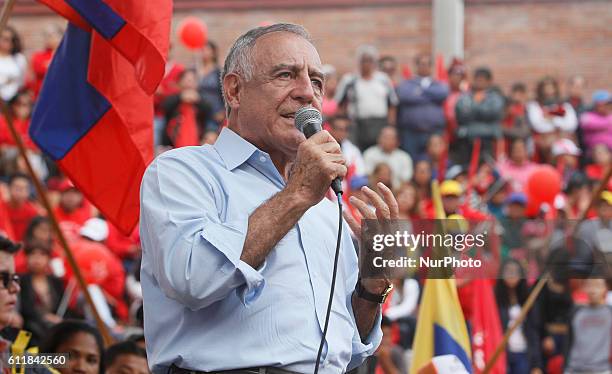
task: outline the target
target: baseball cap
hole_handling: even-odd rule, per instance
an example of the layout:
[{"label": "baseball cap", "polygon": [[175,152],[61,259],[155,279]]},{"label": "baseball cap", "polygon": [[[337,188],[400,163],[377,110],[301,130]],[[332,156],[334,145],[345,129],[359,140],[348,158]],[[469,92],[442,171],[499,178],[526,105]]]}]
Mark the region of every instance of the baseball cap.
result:
[{"label": "baseball cap", "polygon": [[362,187],[367,186],[369,182],[367,176],[362,176],[358,175],[360,176],[353,176],[350,181],[350,190],[353,191],[359,190]]},{"label": "baseball cap", "polygon": [[69,178],[64,178],[59,184],[57,188],[62,193],[67,191],[71,189],[76,189],[76,187]]},{"label": "baseball cap", "polygon": [[600,196],[601,200],[605,201],[610,205],[612,205],[612,192],[610,191],[603,191]]},{"label": "baseball cap", "polygon": [[519,204],[525,206],[527,203],[527,197],[524,193],[520,192],[513,192],[507,197],[505,202],[507,205],[510,204]]},{"label": "baseball cap", "polygon": [[459,165],[453,165],[447,170],[445,175],[446,179],[454,179],[461,175],[466,174],[467,174],[467,171],[463,166]]},{"label": "baseball cap", "polygon": [[98,218],[91,218],[86,221],[84,225],[80,230],[80,235],[88,238],[95,241],[104,241],[108,237],[109,231],[108,225],[105,220]]},{"label": "baseball cap", "polygon": [[463,189],[460,183],[454,180],[446,180],[441,184],[440,189],[440,194],[443,196],[459,196],[463,194]]},{"label": "baseball cap", "polygon": [[592,96],[592,100],[594,104],[599,103],[603,103],[612,102],[612,96],[609,91],[605,90],[598,90],[594,92]]},{"label": "baseball cap", "polygon": [[552,146],[552,152],[554,158],[560,155],[569,155],[578,156],[582,153],[581,151],[572,140],[565,138],[559,139],[554,142]]}]

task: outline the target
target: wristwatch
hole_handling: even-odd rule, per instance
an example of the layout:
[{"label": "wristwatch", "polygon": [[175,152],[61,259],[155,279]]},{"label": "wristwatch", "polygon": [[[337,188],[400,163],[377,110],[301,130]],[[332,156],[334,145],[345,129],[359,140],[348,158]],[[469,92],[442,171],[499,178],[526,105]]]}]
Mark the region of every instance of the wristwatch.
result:
[{"label": "wristwatch", "polygon": [[389,283],[386,289],[380,295],[369,292],[364,288],[361,282],[360,278],[357,283],[356,288],[357,296],[368,301],[376,303],[383,304],[393,288],[393,284]]}]

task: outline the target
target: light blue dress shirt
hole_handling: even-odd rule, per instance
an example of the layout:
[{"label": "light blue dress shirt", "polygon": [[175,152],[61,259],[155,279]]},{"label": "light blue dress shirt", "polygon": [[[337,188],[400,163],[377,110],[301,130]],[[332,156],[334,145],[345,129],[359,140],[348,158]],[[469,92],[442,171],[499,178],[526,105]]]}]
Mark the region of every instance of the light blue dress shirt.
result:
[{"label": "light blue dress shirt", "polygon": [[[272,366],[302,373],[312,373],[324,324],[329,294],[337,234],[338,209],[335,203],[325,199],[308,210],[299,221],[271,251],[260,269],[254,269],[240,258],[247,232],[249,214],[285,187],[285,182],[267,154],[226,128],[221,133],[214,146],[188,147],[173,150],[160,155],[147,169],[141,187],[141,218],[140,231],[143,250],[141,277],[144,300],[145,333],[149,363],[154,373],[165,373],[171,364],[187,369],[206,371]],[[351,303],[351,296],[358,278],[357,255],[349,234],[348,226],[344,223],[336,287],[320,373],[341,373],[356,367],[375,351],[381,340],[380,314],[364,345],[359,336]]]}]

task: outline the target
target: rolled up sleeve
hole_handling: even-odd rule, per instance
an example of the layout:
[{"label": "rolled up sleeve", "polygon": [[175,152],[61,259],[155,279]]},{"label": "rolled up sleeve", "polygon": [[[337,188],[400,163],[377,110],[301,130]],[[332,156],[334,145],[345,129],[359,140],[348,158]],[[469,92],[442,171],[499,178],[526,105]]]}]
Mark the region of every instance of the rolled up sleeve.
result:
[{"label": "rolled up sleeve", "polygon": [[257,271],[252,267],[240,259],[245,240],[248,227],[248,220],[242,220],[223,224],[219,224],[210,222],[204,227],[201,234],[204,240],[213,248],[224,254],[228,261],[222,266],[221,271],[229,276],[238,271],[245,279],[245,284],[237,289],[239,295],[244,305],[247,305],[258,297],[262,290],[265,283],[262,272],[265,267],[265,262]]},{"label": "rolled up sleeve", "polygon": [[359,275],[358,270],[358,263],[356,251],[352,244],[352,241],[350,237],[348,224],[344,223],[345,230],[344,231],[343,243],[346,243],[342,253],[346,256],[345,259],[346,268],[345,273],[349,275],[346,280],[346,289],[350,290],[346,296],[346,302],[348,310],[354,326],[354,334],[352,338],[352,352],[351,359],[347,367],[347,371],[354,369],[363,363],[366,358],[374,354],[381,342],[383,333],[381,327],[382,314],[379,308],[375,321],[371,330],[366,338],[362,340],[358,330],[357,323],[352,304],[352,297]]},{"label": "rolled up sleeve", "polygon": [[194,168],[189,159],[183,159],[162,155],[151,164],[144,175],[141,187],[141,237],[143,248],[143,257],[147,257],[148,268],[143,267],[143,271],[150,272],[166,296],[176,300],[192,310],[198,310],[230,296],[235,292],[245,306],[257,299],[266,283],[263,274],[265,263],[258,271],[240,259],[248,228],[248,214],[223,222],[220,217],[220,192],[215,190],[211,177]]},{"label": "rolled up sleeve", "polygon": [[[382,315],[379,307],[379,309],[373,327],[367,337],[362,342],[358,329],[355,327],[355,333],[352,340],[352,357],[347,367],[347,371],[355,368],[362,364],[366,358],[374,354],[381,342],[383,333],[381,327]],[[352,306],[350,306],[349,309],[352,319],[356,322]],[[349,305],[353,304],[349,300]]]}]

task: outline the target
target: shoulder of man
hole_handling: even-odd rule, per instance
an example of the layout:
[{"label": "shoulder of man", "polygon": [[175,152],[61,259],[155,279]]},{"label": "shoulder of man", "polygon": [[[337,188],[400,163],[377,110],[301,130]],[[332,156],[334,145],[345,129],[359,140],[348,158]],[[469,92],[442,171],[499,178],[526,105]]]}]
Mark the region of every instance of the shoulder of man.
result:
[{"label": "shoulder of man", "polygon": [[188,172],[191,170],[195,173],[199,174],[204,171],[218,167],[223,167],[224,163],[219,154],[212,145],[203,145],[201,146],[189,146],[172,149],[163,153],[156,157],[148,167],[145,173],[145,177],[149,174],[149,170],[155,169],[159,172],[161,168],[166,169],[162,171],[180,172],[180,170]]}]

